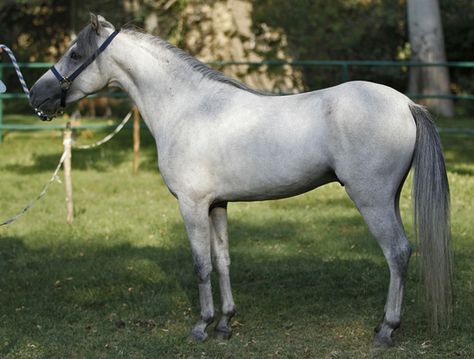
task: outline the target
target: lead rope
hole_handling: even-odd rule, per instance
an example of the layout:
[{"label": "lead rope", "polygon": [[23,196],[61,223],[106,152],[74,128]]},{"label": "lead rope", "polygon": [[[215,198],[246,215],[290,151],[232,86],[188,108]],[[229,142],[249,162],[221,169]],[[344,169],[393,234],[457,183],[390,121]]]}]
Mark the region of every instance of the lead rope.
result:
[{"label": "lead rope", "polygon": [[34,206],[34,204],[42,198],[48,191],[51,184],[56,181],[61,182],[58,176],[58,173],[66,157],[66,152],[64,151],[56,168],[51,177],[37,197],[31,201],[20,211],[16,214],[1,223],[0,222],[0,226],[8,225],[18,220],[22,216],[30,209]]},{"label": "lead rope", "polygon": [[[51,177],[40,193],[21,210],[14,215],[0,223],[0,227],[6,225],[13,223],[23,216],[27,211],[33,207],[35,203],[41,199],[47,192],[53,182],[61,182],[58,176],[59,171],[66,158],[66,150],[64,150],[56,167]],[[131,110],[124,118],[120,124],[109,134],[102,139],[93,144],[87,145],[74,146],[73,148],[80,149],[87,149],[97,147],[107,142],[112,138],[123,128],[130,118],[132,114]],[[13,53],[6,45],[0,44],[0,48],[4,50],[9,56],[14,67],[24,92],[29,99],[30,92],[20,69],[17,61]]]},{"label": "lead rope", "polygon": [[21,85],[23,90],[28,98],[29,98],[30,94],[28,87],[25,81],[17,61],[11,49],[5,45],[4,44],[0,44],[0,48],[2,49],[8,54],[16,72]]},{"label": "lead rope", "polygon": [[94,143],[87,145],[72,145],[72,148],[77,149],[88,149],[97,147],[109,141],[110,140],[123,128],[130,118],[132,114],[132,110],[127,113],[127,114],[118,126],[109,134],[102,139]]}]

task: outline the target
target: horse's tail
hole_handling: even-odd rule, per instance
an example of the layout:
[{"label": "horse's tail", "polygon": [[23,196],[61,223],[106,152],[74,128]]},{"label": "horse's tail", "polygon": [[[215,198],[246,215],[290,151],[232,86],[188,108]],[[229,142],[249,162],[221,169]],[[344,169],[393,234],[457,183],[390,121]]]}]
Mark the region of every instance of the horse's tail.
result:
[{"label": "horse's tail", "polygon": [[420,264],[421,279],[423,286],[423,291],[429,313],[430,325],[431,329],[436,332],[449,326],[452,312],[452,270],[450,240],[450,201],[448,180],[439,136],[429,113],[424,107],[411,103],[410,110],[414,118],[416,126],[416,142],[413,159],[414,173],[412,192],[414,207],[414,217],[415,237],[419,244],[419,256],[417,260]]}]

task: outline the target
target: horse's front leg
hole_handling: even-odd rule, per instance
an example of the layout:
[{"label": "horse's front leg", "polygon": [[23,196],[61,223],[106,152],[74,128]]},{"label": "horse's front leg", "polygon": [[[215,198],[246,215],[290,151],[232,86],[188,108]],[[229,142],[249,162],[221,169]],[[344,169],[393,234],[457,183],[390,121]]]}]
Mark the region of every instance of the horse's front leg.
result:
[{"label": "horse's front leg", "polygon": [[215,329],[216,336],[222,339],[229,339],[232,332],[230,321],[236,311],[231,289],[229,273],[230,260],[228,246],[227,215],[227,205],[223,204],[212,208],[210,214],[212,226],[211,229],[211,239],[213,263],[217,270],[219,275],[219,282],[222,304],[222,315]]},{"label": "horse's front leg", "polygon": [[206,327],[213,322],[214,314],[214,307],[213,302],[210,276],[212,271],[211,256],[211,225],[209,215],[209,203],[205,201],[194,201],[190,199],[179,198],[180,211],[184,220],[190,243],[194,262],[195,271],[198,279],[198,283],[201,313],[200,319],[193,328],[191,334],[192,339],[199,341],[203,341],[207,339]]}]

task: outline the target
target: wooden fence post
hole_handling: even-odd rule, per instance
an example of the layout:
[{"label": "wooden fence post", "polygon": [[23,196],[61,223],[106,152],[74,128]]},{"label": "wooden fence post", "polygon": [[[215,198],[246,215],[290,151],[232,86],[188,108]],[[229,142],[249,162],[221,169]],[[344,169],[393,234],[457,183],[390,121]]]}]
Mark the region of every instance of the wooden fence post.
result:
[{"label": "wooden fence post", "polygon": [[69,122],[68,121],[64,134],[63,144],[64,144],[65,157],[63,165],[66,197],[67,221],[68,224],[72,224],[73,220],[73,199],[72,188],[71,165],[71,157],[72,135],[71,126]]},{"label": "wooden fence post", "polygon": [[134,120],[133,123],[133,173],[136,174],[138,173],[139,164],[139,160],[138,156],[140,147],[140,115],[137,106],[134,106],[133,111]]}]

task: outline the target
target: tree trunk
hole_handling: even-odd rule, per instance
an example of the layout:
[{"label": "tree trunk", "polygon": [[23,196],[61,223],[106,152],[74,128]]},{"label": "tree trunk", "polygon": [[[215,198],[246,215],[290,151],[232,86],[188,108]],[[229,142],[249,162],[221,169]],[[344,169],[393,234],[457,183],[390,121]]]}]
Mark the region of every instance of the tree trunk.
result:
[{"label": "tree trunk", "polygon": [[[409,33],[411,48],[411,60],[414,62],[445,62],[446,60],[442,26],[438,0],[408,0],[408,15]],[[449,72],[447,67],[431,67],[411,67],[410,71],[409,90],[410,93],[419,93],[427,95],[450,95],[450,87]],[[437,113],[448,117],[452,117],[454,112],[452,99],[446,99],[430,98],[423,101],[430,109]]]},{"label": "tree trunk", "polygon": [[[217,0],[211,1],[189,0],[182,14],[179,27],[182,34],[182,46],[202,61],[249,61],[258,62],[270,57],[274,59],[291,61],[293,57],[289,54],[287,39],[283,31],[271,28],[265,24],[260,24],[260,34],[256,34],[253,30],[253,2],[249,0]],[[287,65],[274,69],[264,66],[257,67],[245,65],[227,66],[222,69],[225,74],[239,79],[248,85],[257,89],[269,92],[281,92],[285,93],[296,92],[304,88],[301,70]]]}]

